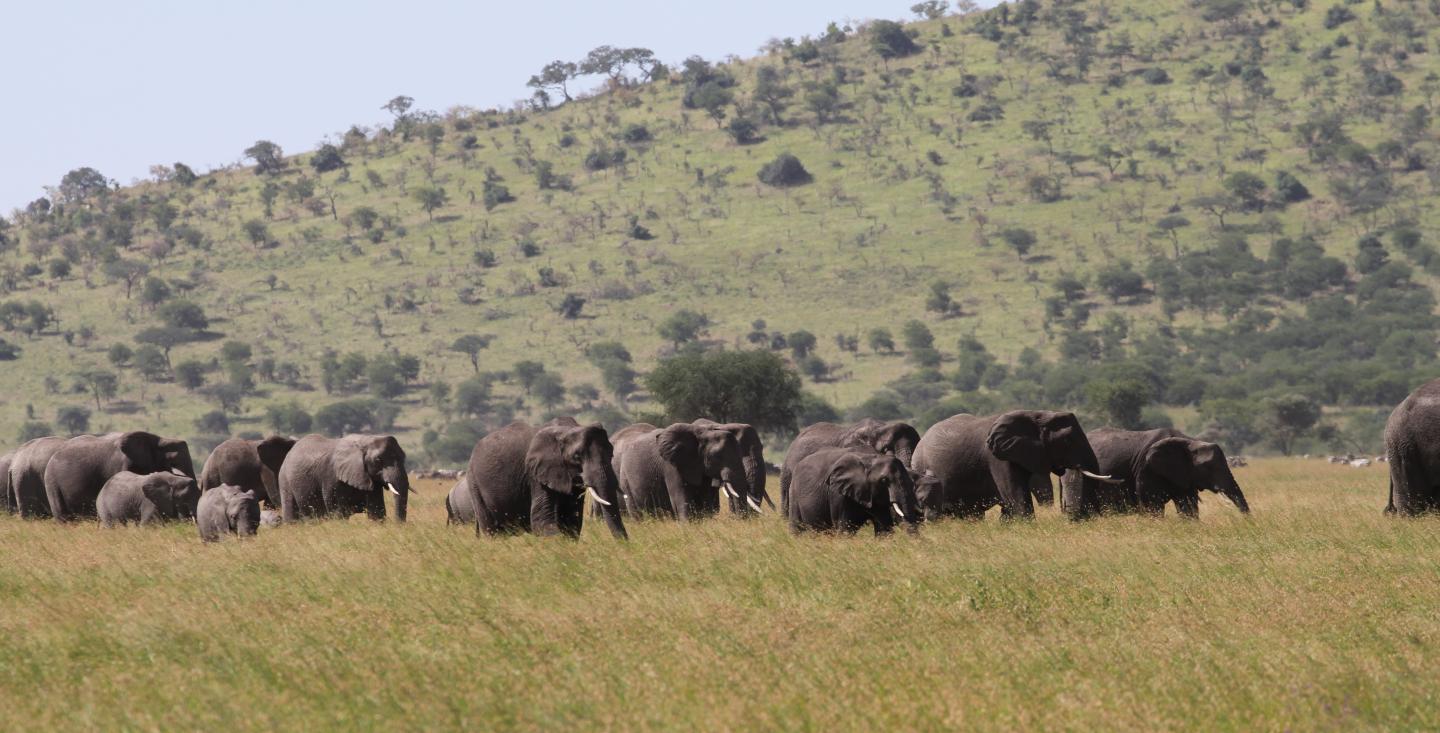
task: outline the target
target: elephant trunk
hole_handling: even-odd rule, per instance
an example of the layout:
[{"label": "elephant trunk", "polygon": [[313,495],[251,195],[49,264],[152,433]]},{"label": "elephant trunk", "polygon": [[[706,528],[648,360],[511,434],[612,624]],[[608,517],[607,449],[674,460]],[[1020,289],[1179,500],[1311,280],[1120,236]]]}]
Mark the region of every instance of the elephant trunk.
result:
[{"label": "elephant trunk", "polygon": [[911,468],[915,446],[907,442],[896,445],[894,451],[895,456],[907,469]]},{"label": "elephant trunk", "polygon": [[1215,484],[1214,490],[1226,496],[1237,508],[1240,512],[1248,514],[1250,511],[1247,500],[1234,477],[1228,465],[1222,459],[1216,472],[1221,474]]},{"label": "elephant trunk", "polygon": [[770,504],[771,508],[774,509],[774,504],[767,495],[765,489],[765,467],[762,459],[752,454],[742,457],[743,472],[750,489],[750,494],[754,499],[757,505],[762,502]]},{"label": "elephant trunk", "polygon": [[396,518],[397,522],[405,522],[407,517],[408,499],[410,492],[407,473],[402,467],[387,467],[381,471],[381,479],[387,489],[394,493],[394,501]]},{"label": "elephant trunk", "polygon": [[900,480],[891,482],[889,488],[889,510],[905,524],[908,533],[913,534],[918,533],[919,525],[922,519],[922,512],[918,502],[914,484],[910,477],[902,474]]},{"label": "elephant trunk", "polygon": [[258,515],[257,511],[253,517],[250,511],[241,511],[236,519],[235,526],[236,534],[242,537],[253,536],[257,533]]},{"label": "elephant trunk", "polygon": [[581,472],[586,491],[595,502],[613,537],[623,540],[629,539],[621,517],[621,507],[619,493],[619,482],[610,461],[593,460],[585,462]]}]

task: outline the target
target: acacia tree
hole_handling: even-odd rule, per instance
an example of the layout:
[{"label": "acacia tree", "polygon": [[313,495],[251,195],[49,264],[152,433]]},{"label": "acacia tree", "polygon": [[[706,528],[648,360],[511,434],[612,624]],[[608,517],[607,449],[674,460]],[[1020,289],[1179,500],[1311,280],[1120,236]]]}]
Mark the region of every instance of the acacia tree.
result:
[{"label": "acacia tree", "polygon": [[649,390],[666,409],[667,415],[678,420],[690,420],[702,415],[721,422],[745,422],[765,432],[786,432],[794,430],[797,411],[801,401],[801,379],[778,355],[767,351],[723,351],[719,352],[686,354],[662,361],[645,380]]},{"label": "acacia tree", "polygon": [[244,156],[254,161],[256,165],[255,170],[256,175],[269,175],[278,173],[284,169],[285,165],[282,148],[278,144],[265,140],[260,140],[244,151]]},{"label": "acacia tree", "polygon": [[478,363],[478,355],[483,349],[487,348],[494,337],[490,335],[478,335],[470,334],[458,337],[451,346],[451,350],[457,352],[465,354],[469,359],[476,374],[479,374]]},{"label": "acacia tree", "polygon": [[413,190],[412,194],[433,223],[434,212],[444,206],[448,201],[448,195],[444,188],[436,186],[422,186]]},{"label": "acacia tree", "polygon": [[539,91],[558,90],[566,102],[572,101],[572,97],[568,91],[568,83],[578,74],[578,65],[572,62],[557,60],[551,62],[544,67],[539,74],[531,76],[526,85]]}]

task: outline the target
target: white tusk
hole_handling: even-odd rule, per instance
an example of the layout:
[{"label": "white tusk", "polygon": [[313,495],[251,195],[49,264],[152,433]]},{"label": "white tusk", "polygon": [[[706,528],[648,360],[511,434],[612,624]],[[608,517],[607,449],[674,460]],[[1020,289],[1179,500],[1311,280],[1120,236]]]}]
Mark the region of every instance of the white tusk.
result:
[{"label": "white tusk", "polygon": [[730,482],[723,482],[722,485],[723,489],[733,498],[739,498],[738,494],[733,488]]},{"label": "white tusk", "polygon": [[593,500],[602,505],[607,506],[612,506],[611,502],[607,501],[600,497],[593,487],[587,486],[586,490],[593,499]]},{"label": "white tusk", "polygon": [[773,511],[776,507],[773,501],[767,494],[764,498],[765,502],[769,505]]},{"label": "white tusk", "polygon": [[902,520],[909,521],[905,514],[898,505],[898,503],[892,502],[892,507]]},{"label": "white tusk", "polygon": [[758,514],[763,513],[760,505],[755,501],[753,497],[746,496],[747,503],[751,508],[754,511]]},{"label": "white tusk", "polygon": [[393,494],[400,497],[400,492],[394,487],[392,483],[388,482],[386,484],[387,489]]},{"label": "white tusk", "polygon": [[188,478],[186,474],[178,468],[173,467],[169,470],[175,475]]},{"label": "white tusk", "polygon": [[1113,478],[1107,475],[1099,475],[1082,469],[1081,472],[1086,477],[1108,483],[1115,484],[1122,484],[1123,480]]}]

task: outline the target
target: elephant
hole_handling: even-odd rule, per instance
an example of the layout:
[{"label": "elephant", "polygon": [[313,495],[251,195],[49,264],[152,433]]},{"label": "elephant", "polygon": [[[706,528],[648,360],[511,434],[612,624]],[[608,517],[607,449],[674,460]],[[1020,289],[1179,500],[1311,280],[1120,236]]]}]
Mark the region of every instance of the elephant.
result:
[{"label": "elephant", "polygon": [[613,448],[606,430],[598,424],[582,426],[569,418],[559,418],[539,428],[517,421],[482,438],[473,449],[465,479],[475,517],[476,536],[527,531],[539,535],[578,538],[583,526],[583,508],[586,495],[602,506],[602,516],[615,539],[628,539],[619,504],[619,483],[612,465]]},{"label": "elephant", "polygon": [[912,456],[920,440],[919,432],[911,425],[899,421],[885,422],[871,418],[867,418],[851,426],[845,426],[827,422],[816,423],[803,429],[789,447],[780,477],[781,511],[788,515],[788,493],[791,475],[795,466],[811,454],[826,448],[849,447],[867,447],[878,452],[895,455],[907,469],[912,468]]},{"label": "elephant", "polygon": [[1120,483],[1115,484],[1087,481],[1076,471],[1068,471],[1062,479],[1062,510],[1071,517],[1082,518],[1099,513],[1126,513],[1139,511],[1157,515],[1163,514],[1166,503],[1173,502],[1180,516],[1194,518],[1198,516],[1199,489],[1204,489],[1223,494],[1243,513],[1249,513],[1248,503],[1230,469],[1226,455],[1218,445],[1192,438],[1172,428],[1141,431],[1101,428],[1088,435],[1098,461],[1099,472],[1115,477]]},{"label": "elephant", "polygon": [[282,514],[278,511],[267,509],[262,509],[259,516],[259,524],[263,527],[278,527],[283,523]]},{"label": "elephant", "polygon": [[232,438],[223,442],[210,453],[199,476],[199,485],[202,492],[224,484],[230,484],[250,491],[269,508],[279,507],[278,474],[286,457],[295,444],[295,438],[271,436],[262,440]]},{"label": "elephant", "polygon": [[1003,518],[1033,517],[1032,480],[1036,474],[1062,474],[1069,469],[1079,469],[1088,480],[1115,482],[1099,472],[1098,460],[1075,414],[1067,412],[1037,411],[1014,411],[992,416],[956,415],[933,425],[921,439],[914,453],[913,470],[939,478],[939,492],[930,491],[923,504],[927,520],[948,516],[978,519],[991,507],[1000,504]]},{"label": "elephant", "polygon": [[218,542],[228,534],[233,534],[243,538],[255,535],[261,522],[261,509],[255,491],[230,484],[220,484],[205,491],[199,500],[196,517],[199,535],[203,542]]},{"label": "elephant", "polygon": [[109,528],[122,524],[135,523],[143,525],[158,523],[168,520],[194,520],[201,493],[194,479],[169,470],[145,474],[123,471],[116,473],[105,482],[96,499],[96,513],[102,526]]},{"label": "elephant", "polygon": [[647,423],[636,423],[617,433],[616,467],[627,512],[632,516],[664,516],[686,521],[719,513],[721,491],[732,498],[743,500],[748,510],[758,510],[759,505],[751,494],[738,441],[729,430],[678,422],[662,430]]},{"label": "elephant", "polygon": [[446,497],[445,504],[447,515],[447,524],[469,524],[475,522],[477,518],[472,501],[467,478],[462,476],[454,485]]},{"label": "elephant", "polygon": [[[766,491],[766,465],[763,453],[763,444],[755,427],[744,423],[718,423],[701,417],[692,423],[698,426],[722,429],[734,435],[740,447],[745,476],[750,488],[750,494],[757,503],[766,503],[774,510],[775,504]],[[749,504],[736,497],[729,497],[731,513],[742,516],[750,516],[745,510]],[[754,511],[759,512],[758,507]]]},{"label": "elephant", "polygon": [[814,452],[794,466],[788,517],[790,530],[797,534],[806,531],[836,531],[852,535],[867,522],[872,523],[876,536],[891,533],[897,515],[911,533],[918,531],[921,514],[911,473],[896,456],[858,448],[829,448]]},{"label": "elephant", "polygon": [[8,477],[13,504],[18,515],[23,518],[48,518],[52,516],[44,484],[45,471],[51,458],[66,442],[66,438],[52,436],[32,439],[16,450],[11,462]]},{"label": "elephant", "polygon": [[388,435],[353,434],[337,439],[312,434],[299,439],[289,451],[278,474],[278,484],[283,522],[292,522],[302,518],[345,518],[363,511],[373,520],[382,521],[386,518],[385,491],[393,493],[396,521],[406,522],[410,488],[406,466],[406,455],[396,439]]},{"label": "elephant", "polygon": [[64,522],[79,517],[97,517],[96,500],[102,488],[111,477],[123,471],[144,475],[158,472],[175,471],[193,480],[195,473],[188,446],[184,440],[165,438],[143,430],[97,436],[80,436],[68,439],[51,457],[44,471],[44,487],[52,516],[58,521]]},{"label": "elephant", "polygon": [[1385,514],[1411,516],[1440,511],[1440,378],[1421,385],[1393,410],[1387,421],[1384,435],[1389,477],[1389,491]]},{"label": "elephant", "polygon": [[17,451],[12,451],[0,457],[0,501],[3,501],[3,510],[9,514],[15,514],[18,510],[15,504],[15,499],[10,486],[10,467]]}]

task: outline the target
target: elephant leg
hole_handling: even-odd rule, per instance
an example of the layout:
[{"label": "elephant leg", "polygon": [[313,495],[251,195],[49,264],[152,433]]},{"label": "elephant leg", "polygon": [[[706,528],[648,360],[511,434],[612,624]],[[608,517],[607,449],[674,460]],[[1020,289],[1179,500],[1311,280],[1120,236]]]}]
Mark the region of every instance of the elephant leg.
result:
[{"label": "elephant leg", "polygon": [[386,518],[385,491],[373,490],[365,493],[364,504],[364,508],[369,518],[373,521],[384,521]]},{"label": "elephant leg", "polygon": [[780,477],[780,509],[782,516],[788,516],[789,512],[789,490],[792,478],[790,471],[787,469],[782,469]]},{"label": "elephant leg", "polygon": [[1188,519],[1198,519],[1199,515],[1198,508],[1199,498],[1197,492],[1183,492],[1174,496],[1174,501],[1178,515]]},{"label": "elephant leg", "polygon": [[1391,502],[1396,512],[1403,515],[1418,515],[1433,508],[1433,488],[1418,458],[1398,451],[1390,460],[1391,484]]},{"label": "elephant leg", "polygon": [[280,490],[282,520],[287,523],[298,521],[298,509],[296,500],[292,491],[287,487]]},{"label": "elephant leg", "polygon": [[475,524],[477,536],[493,536],[499,533],[500,529],[498,520],[494,513],[490,511],[483,501],[479,500],[479,492],[475,492],[471,495],[477,499],[473,503],[476,516]]},{"label": "elephant leg", "polygon": [[584,508],[583,493],[579,496],[569,495],[562,495],[557,497],[556,507],[557,525],[560,533],[571,538],[578,538],[583,528],[584,514]]},{"label": "elephant leg", "polygon": [[670,500],[672,510],[676,518],[683,522],[688,521],[692,518],[694,507],[689,488],[677,472],[667,469],[665,478],[666,490]]},{"label": "elephant leg", "polygon": [[1033,517],[1034,507],[1029,486],[1030,480],[1030,473],[1019,466],[1009,462],[1003,462],[994,478],[1002,509],[1002,518],[1008,519]]}]

